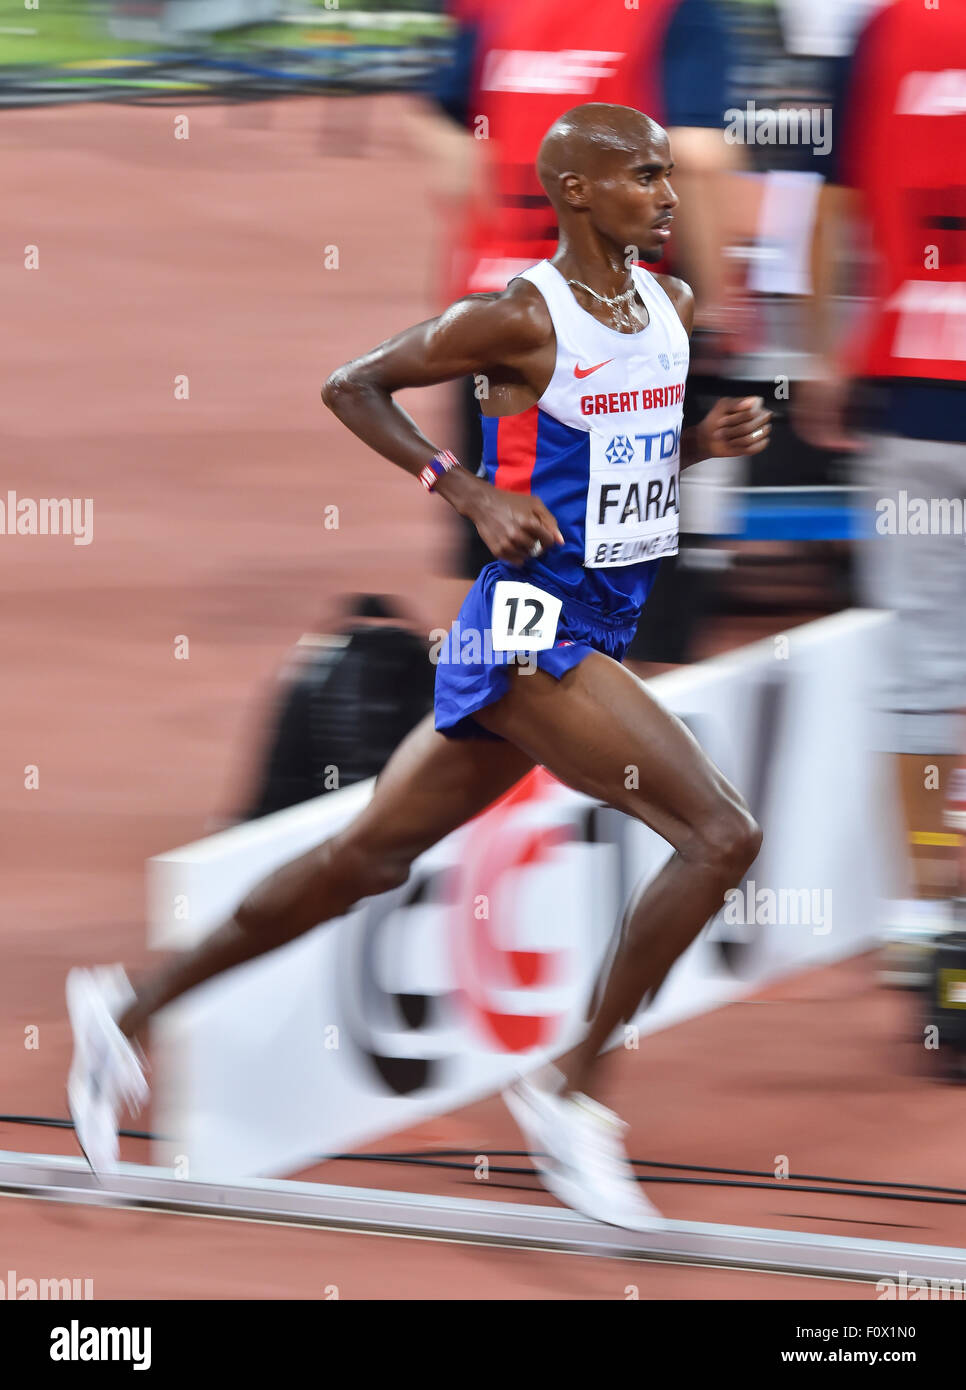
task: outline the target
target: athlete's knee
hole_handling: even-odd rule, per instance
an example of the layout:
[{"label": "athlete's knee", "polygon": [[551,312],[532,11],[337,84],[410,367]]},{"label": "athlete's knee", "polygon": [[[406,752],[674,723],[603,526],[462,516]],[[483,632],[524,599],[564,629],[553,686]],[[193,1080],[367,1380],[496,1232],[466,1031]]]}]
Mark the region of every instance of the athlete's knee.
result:
[{"label": "athlete's knee", "polygon": [[762,843],[762,830],[741,798],[723,798],[696,828],[690,840],[682,849],[685,856],[701,863],[730,886],[740,881],[757,857]]}]

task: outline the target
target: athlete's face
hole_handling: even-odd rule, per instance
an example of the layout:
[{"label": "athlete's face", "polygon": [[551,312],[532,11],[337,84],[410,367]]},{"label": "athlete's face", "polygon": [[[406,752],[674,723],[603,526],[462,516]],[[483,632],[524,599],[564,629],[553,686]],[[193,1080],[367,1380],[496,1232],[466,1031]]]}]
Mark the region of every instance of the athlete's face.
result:
[{"label": "athlete's face", "polygon": [[669,180],[673,168],[667,136],[662,130],[659,136],[644,140],[632,151],[613,152],[604,169],[603,176],[595,181],[593,204],[596,221],[602,230],[619,245],[636,248],[639,254],[633,258],[649,262],[659,262],[670,238],[673,215],[679,201]]}]

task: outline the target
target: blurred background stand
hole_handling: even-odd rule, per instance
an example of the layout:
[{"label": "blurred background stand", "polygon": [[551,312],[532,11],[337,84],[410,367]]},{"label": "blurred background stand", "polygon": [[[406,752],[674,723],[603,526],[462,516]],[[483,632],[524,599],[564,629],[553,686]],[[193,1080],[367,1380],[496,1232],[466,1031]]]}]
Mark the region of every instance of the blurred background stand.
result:
[{"label": "blurred background stand", "polygon": [[277,700],[266,745],[260,753],[252,798],[241,819],[254,819],[379,774],[402,739],[432,707],[435,674],[426,640],[409,625],[391,598],[360,594],[345,601],[345,620],[337,633],[306,633],[297,643],[281,676],[282,690]]}]

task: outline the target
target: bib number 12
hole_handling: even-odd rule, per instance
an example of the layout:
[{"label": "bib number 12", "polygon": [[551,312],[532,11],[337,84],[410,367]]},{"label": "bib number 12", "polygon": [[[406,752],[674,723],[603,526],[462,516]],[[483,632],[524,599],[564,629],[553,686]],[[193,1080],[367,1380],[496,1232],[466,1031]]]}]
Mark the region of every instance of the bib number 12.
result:
[{"label": "bib number 12", "polygon": [[495,586],[491,616],[492,646],[496,651],[538,651],[553,647],[562,605],[560,599],[528,583],[512,581],[499,581]]}]

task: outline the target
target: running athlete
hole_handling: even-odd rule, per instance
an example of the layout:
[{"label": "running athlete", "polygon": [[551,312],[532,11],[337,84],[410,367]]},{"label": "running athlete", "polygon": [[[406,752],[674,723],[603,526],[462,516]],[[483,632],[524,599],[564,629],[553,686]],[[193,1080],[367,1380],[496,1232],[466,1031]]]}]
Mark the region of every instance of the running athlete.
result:
[{"label": "running athlete", "polygon": [[[383,770],[368,806],[345,829],[261,882],[213,935],[131,988],[122,969],[70,972],[67,994],[76,1047],[67,1091],[79,1141],[96,1171],[116,1167],[120,1107],[147,1095],[138,1043],[152,1014],[187,991],[348,911],[358,900],[403,885],[417,856],[477,815],[539,763],[564,783],[643,821],[670,842],[676,853],[630,903],[615,956],[581,1044],[560,1066],[514,1084],[505,1095],[548,1189],[591,1218],[642,1230],[660,1222],[635,1180],[621,1139],[622,1122],[597,1100],[599,1052],[743,878],[759,851],[761,832],[740,798],[686,730],[621,663],[661,557],[676,550],[678,469],[705,457],[758,453],[768,444],[770,414],[757,399],[719,401],[699,426],[681,432],[693,298],[687,285],[632,264],[661,258],[676,204],[667,133],[635,108],[593,103],[574,108],[555,121],[540,147],[537,172],[560,223],[558,251],[496,292],[469,296],[331,374],[322,399],[355,434],[471,520],[495,558],[474,583],[459,613],[459,630],[479,636],[473,665],[452,648],[437,667],[435,712],[413,730]],[[486,477],[473,475],[424,436],[392,398],[398,390],[448,381],[469,374],[482,376]]]}]

